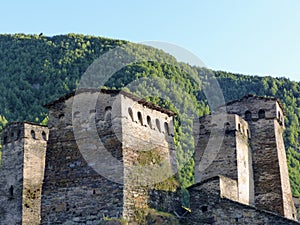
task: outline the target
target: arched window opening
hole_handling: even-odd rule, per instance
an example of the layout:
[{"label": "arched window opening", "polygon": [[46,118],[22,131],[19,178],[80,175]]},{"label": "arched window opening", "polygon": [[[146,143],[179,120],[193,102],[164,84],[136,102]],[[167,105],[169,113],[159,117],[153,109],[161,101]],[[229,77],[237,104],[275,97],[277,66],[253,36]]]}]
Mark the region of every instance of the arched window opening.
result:
[{"label": "arched window opening", "polygon": [[156,126],[159,131],[160,133],[161,131],[160,123],[159,119],[156,119]]},{"label": "arched window opening", "polygon": [[12,184],[9,189],[9,197],[12,198],[13,198],[14,194],[14,188]]},{"label": "arched window opening", "polygon": [[128,108],[128,113],[132,121],[134,121],[133,114],[133,112],[131,108]]},{"label": "arched window opening", "polygon": [[[112,107],[111,106],[107,106],[105,109],[105,113],[107,111],[111,111],[112,109]],[[94,110],[93,112],[95,112]]]},{"label": "arched window opening", "polygon": [[246,111],[245,114],[245,120],[247,121],[251,121],[252,119],[252,113],[250,111]]},{"label": "arched window opening", "polygon": [[11,136],[13,139],[14,135],[14,132],[11,132]]},{"label": "arched window opening", "polygon": [[202,212],[207,212],[208,210],[208,206],[202,206],[201,209]]},{"label": "arched window opening", "polygon": [[148,126],[152,129],[152,125],[151,118],[150,116],[147,116],[147,122]]},{"label": "arched window opening", "polygon": [[142,125],[143,125],[143,120],[141,112],[138,112],[137,114],[139,123]]},{"label": "arched window opening", "polygon": [[169,131],[169,127],[167,122],[164,123],[165,132],[168,136],[170,134]]},{"label": "arched window opening", "polygon": [[59,114],[59,118],[58,116],[59,120],[62,120],[64,117],[64,113]]},{"label": "arched window opening", "polygon": [[8,138],[9,137],[5,136],[3,142],[3,144],[7,144],[7,140]]},{"label": "arched window opening", "polygon": [[36,139],[35,131],[33,130],[31,130],[31,135],[33,139]]},{"label": "arched window opening", "polygon": [[104,120],[107,121],[111,121],[111,112],[112,108],[113,107],[109,106],[105,108],[105,113]]},{"label": "arched window opening", "polygon": [[259,120],[260,119],[266,118],[265,117],[265,110],[261,109],[260,109],[258,113]]},{"label": "arched window opening", "polygon": [[47,136],[44,130],[42,133],[42,136],[43,140],[47,141]]}]

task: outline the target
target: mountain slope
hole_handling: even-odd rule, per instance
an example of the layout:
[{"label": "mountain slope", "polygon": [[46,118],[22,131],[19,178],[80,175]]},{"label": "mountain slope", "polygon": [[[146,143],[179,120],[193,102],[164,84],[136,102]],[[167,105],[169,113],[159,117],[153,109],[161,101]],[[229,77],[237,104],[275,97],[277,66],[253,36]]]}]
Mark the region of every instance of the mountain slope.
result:
[{"label": "mountain slope", "polygon": [[[14,35],[0,35],[0,126],[5,125],[6,121],[21,121],[25,120],[40,123],[46,118],[47,112],[43,105],[52,100],[75,89],[80,83],[81,77],[92,62],[105,53],[117,47],[127,45],[131,47],[125,51],[140,62],[129,65],[116,72],[105,84],[108,88],[123,88],[138,79],[150,77],[156,82],[156,86],[165,93],[172,92],[174,97],[181,110],[179,118],[175,121],[176,129],[176,135],[175,139],[178,152],[179,163],[183,168],[180,174],[182,185],[186,187],[193,183],[193,163],[191,159],[193,146],[193,141],[189,135],[192,131],[192,121],[188,118],[191,113],[200,116],[210,113],[210,109],[201,84],[209,85],[209,78],[215,76],[218,80],[226,101],[239,98],[249,93],[265,96],[273,96],[281,99],[287,111],[285,140],[288,159],[291,182],[294,196],[300,196],[300,159],[299,146],[300,84],[283,78],[248,76],[204,69],[177,62],[175,58],[160,50],[119,40],[71,34],[51,37],[32,35],[18,34]],[[177,111],[172,98],[167,96],[163,98],[153,95],[156,89],[144,81],[133,92],[164,107]],[[116,55],[119,60],[128,60],[122,55]],[[178,124],[183,123],[188,124],[184,129]],[[179,87],[175,88],[174,83]]]}]

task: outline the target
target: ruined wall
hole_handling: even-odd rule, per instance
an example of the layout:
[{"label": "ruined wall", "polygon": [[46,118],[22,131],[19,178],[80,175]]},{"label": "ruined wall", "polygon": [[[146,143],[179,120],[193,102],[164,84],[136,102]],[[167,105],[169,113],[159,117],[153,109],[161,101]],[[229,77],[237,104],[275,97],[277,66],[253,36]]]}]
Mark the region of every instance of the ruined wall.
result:
[{"label": "ruined wall", "polygon": [[288,218],[296,219],[296,213],[292,199],[285,154],[285,150],[282,137],[282,133],[284,128],[284,115],[283,110],[280,104],[276,99],[251,96],[249,96],[237,101],[228,103],[226,107],[221,108],[224,112],[226,109],[228,113],[236,113],[245,119],[249,124],[251,132],[251,139],[250,143],[252,150],[255,193],[255,203],[256,207],[275,212],[287,217]]},{"label": "ruined wall", "polygon": [[48,129],[45,127],[29,123],[12,123],[4,130],[2,135],[3,151],[2,163],[0,181],[1,194],[0,198],[1,206],[0,212],[1,218],[1,224],[21,224],[25,225],[38,224],[40,223],[40,212],[41,188],[44,171],[44,160],[46,148]]},{"label": "ruined wall", "polygon": [[252,206],[249,206],[235,202],[221,196],[222,188],[221,184],[224,177],[217,177],[209,180],[199,185],[196,185],[189,188],[189,191],[191,199],[191,212],[185,215],[184,219],[181,222],[181,224],[190,225],[206,224],[223,225],[241,224],[242,225],[258,224],[271,225],[293,225],[300,224],[297,222],[266,211],[258,209]]},{"label": "ruined wall", "polygon": [[239,201],[245,204],[254,204],[254,195],[252,163],[252,159],[251,152],[248,140],[251,138],[251,133],[248,126],[248,123],[238,116],[221,113],[200,118],[194,125],[195,142],[195,181],[197,183],[215,176],[222,175],[227,176],[237,182],[238,196]]}]

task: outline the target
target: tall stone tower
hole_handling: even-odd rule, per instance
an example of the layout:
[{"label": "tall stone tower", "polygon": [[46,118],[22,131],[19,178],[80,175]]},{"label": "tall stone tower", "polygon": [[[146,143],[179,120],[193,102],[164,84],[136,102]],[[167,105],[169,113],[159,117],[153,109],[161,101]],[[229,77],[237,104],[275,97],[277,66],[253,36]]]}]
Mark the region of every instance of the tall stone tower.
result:
[{"label": "tall stone tower", "polygon": [[[173,141],[173,113],[138,98],[125,92],[109,90],[81,90],[65,96],[47,105],[49,112],[49,138],[46,157],[46,163],[42,202],[42,224],[80,224],[84,223],[97,224],[104,217],[123,217],[128,220],[134,220],[134,215],[137,210],[145,209],[155,201],[151,197],[151,190],[161,190],[165,187],[164,182],[173,183],[174,191],[177,187],[176,178],[171,176],[175,173],[175,153]],[[156,179],[149,179],[150,175]]]},{"label": "tall stone tower", "polygon": [[230,198],[245,204],[254,204],[254,194],[252,162],[252,154],[249,145],[249,141],[251,138],[251,133],[247,122],[238,115],[222,113],[215,113],[215,114],[203,117],[198,120],[194,121],[195,158],[195,182],[198,183],[220,175],[226,176],[231,179],[231,194]]},{"label": "tall stone tower", "polygon": [[30,123],[12,123],[3,130],[2,137],[2,163],[0,171],[0,224],[10,224],[35,225],[40,224],[41,192],[43,178],[44,174],[45,156],[48,134],[48,128],[46,127]]},{"label": "tall stone tower", "polygon": [[255,206],[259,208],[275,212],[287,218],[296,219],[296,212],[293,201],[290,185],[283,136],[284,128],[284,111],[281,103],[277,99],[248,95],[241,99],[229,103],[220,110],[226,111],[231,114],[236,114],[246,120],[249,125],[251,134],[250,145],[252,150],[254,182],[255,190]]}]

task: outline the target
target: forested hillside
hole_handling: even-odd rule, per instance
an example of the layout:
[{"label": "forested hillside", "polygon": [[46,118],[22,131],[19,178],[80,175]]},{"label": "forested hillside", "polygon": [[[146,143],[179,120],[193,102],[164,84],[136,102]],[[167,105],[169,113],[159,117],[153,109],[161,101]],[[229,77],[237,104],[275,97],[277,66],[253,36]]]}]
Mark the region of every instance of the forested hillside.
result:
[{"label": "forested hillside", "polygon": [[[123,41],[97,37],[71,34],[51,37],[32,35],[18,34],[14,35],[0,35],[0,123],[2,127],[8,121],[30,121],[39,123],[46,122],[47,112],[43,105],[60,96],[76,89],[82,75],[93,61],[106,52],[118,46],[129,45],[135,49],[127,51],[134,57],[141,60],[150,58],[155,60],[140,62],[124,67],[113,75],[105,85],[110,88],[122,88],[138,78],[153,77],[160,89],[166,92],[172,91],[182,110],[175,122],[176,130],[175,143],[177,147],[179,164],[184,165],[180,174],[182,186],[185,187],[193,183],[193,162],[191,158],[193,146],[193,140],[188,136],[192,131],[192,123],[188,117],[191,109],[199,116],[208,114],[210,110],[202,88],[200,84],[207,84],[210,77],[215,76],[218,80],[223,92],[226,101],[239,98],[249,93],[264,96],[271,96],[279,98],[283,103],[287,112],[285,140],[289,166],[291,182],[294,196],[300,197],[300,150],[299,145],[300,89],[300,83],[294,82],[284,78],[249,76],[209,70],[204,68],[192,67],[186,64],[178,63],[176,59],[160,50]],[[174,105],[171,98],[162,99],[152,94],[155,90],[146,82],[139,85],[133,92],[164,107],[174,110],[178,110]],[[188,125],[183,130],[179,124],[184,121]],[[172,83],[178,84],[179,89],[172,88]],[[160,78],[165,78],[171,82],[162,82]],[[186,92],[189,96],[189,102],[185,99]],[[122,55],[117,57],[122,61]],[[195,82],[198,78],[200,82]]]}]

